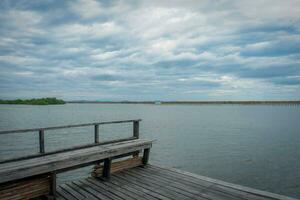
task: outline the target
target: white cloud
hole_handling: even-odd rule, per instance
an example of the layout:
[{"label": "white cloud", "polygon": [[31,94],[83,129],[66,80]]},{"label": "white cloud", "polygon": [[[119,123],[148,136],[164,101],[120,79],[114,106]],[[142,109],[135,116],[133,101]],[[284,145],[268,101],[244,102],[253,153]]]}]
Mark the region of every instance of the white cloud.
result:
[{"label": "white cloud", "polygon": [[15,72],[15,75],[23,77],[32,77],[30,76],[34,75],[34,73],[29,71],[22,71],[20,72]]},{"label": "white cloud", "polygon": [[246,45],[245,49],[246,48],[248,48],[250,50],[259,50],[267,47],[270,46],[270,42],[268,41],[264,41],[266,42],[262,42]]},{"label": "white cloud", "polygon": [[79,0],[75,3],[72,3],[71,5],[71,9],[72,9],[74,13],[79,14],[82,18],[87,19],[93,18],[101,15],[103,11],[103,10],[101,7],[100,2],[99,2],[95,0]]},{"label": "white cloud", "polygon": [[297,19],[298,21],[299,15],[300,2],[297,0],[282,1],[280,0],[266,0],[264,1],[236,1],[236,7],[240,14],[252,20],[258,21],[263,20],[292,20]]},{"label": "white cloud", "polygon": [[64,37],[72,40],[75,39],[99,38],[107,36],[111,36],[120,32],[121,32],[122,28],[114,22],[107,22],[103,23],[82,24],[77,23],[66,25],[61,25],[60,27],[56,27],[55,30],[53,30],[58,37]]},{"label": "white cloud", "polygon": [[28,26],[32,26],[36,25],[42,21],[42,16],[37,13],[33,11],[14,10],[13,10],[12,10],[8,12],[7,17],[9,20],[11,22],[17,26],[28,27]]},{"label": "white cloud", "polygon": [[115,58],[118,54],[118,51],[115,51],[111,52],[105,52],[97,54],[91,55],[91,58],[97,60],[106,60]]},{"label": "white cloud", "polygon": [[0,61],[3,61],[8,63],[15,64],[20,66],[29,65],[34,65],[40,63],[41,63],[42,60],[37,58],[25,56],[12,56],[8,55],[6,56],[0,56]]},{"label": "white cloud", "polygon": [[177,44],[178,43],[174,40],[162,39],[158,39],[160,40],[154,41],[151,45],[149,51],[150,49],[150,53],[151,52],[159,54],[167,54],[172,53],[172,49],[173,50],[176,48]]}]

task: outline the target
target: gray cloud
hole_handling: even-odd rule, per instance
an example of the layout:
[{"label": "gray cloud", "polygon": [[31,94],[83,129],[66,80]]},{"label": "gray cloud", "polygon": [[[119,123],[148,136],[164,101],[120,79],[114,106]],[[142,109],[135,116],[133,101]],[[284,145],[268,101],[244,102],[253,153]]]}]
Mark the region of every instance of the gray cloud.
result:
[{"label": "gray cloud", "polygon": [[281,1],[213,1],[145,1],[103,1],[89,0],[67,1],[22,1],[6,0],[0,2],[0,94],[0,98],[10,98],[37,97],[46,95],[57,96],[65,99],[134,100],[149,100],[154,99],[177,100],[218,99],[261,99],[260,94],[264,94],[264,98],[290,99],[300,97],[299,67],[300,55],[300,19],[299,14],[300,4],[297,0]]}]

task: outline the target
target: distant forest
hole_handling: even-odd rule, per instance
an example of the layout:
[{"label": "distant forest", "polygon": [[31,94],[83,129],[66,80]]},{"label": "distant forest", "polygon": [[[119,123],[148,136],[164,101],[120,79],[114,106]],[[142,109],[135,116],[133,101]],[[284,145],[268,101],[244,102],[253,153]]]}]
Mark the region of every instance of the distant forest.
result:
[{"label": "distant forest", "polygon": [[39,98],[35,99],[36,98],[32,99],[25,99],[7,100],[0,100],[0,104],[18,104],[35,105],[52,105],[61,104],[65,104],[65,101],[61,100],[62,99],[52,98]]}]

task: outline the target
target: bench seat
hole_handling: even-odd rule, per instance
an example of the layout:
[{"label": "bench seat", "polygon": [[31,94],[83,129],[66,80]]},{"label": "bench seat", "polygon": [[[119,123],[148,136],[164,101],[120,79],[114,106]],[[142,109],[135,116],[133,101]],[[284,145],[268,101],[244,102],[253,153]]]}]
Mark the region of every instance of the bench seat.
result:
[{"label": "bench seat", "polygon": [[81,149],[65,152],[42,156],[30,159],[23,160],[0,164],[0,184],[25,178],[48,173],[61,171],[66,170],[73,167],[87,164],[113,157],[122,155],[128,153],[139,151],[145,149],[150,149],[152,144],[152,140],[140,139],[136,139],[134,140],[126,141],[110,144],[102,145]]}]

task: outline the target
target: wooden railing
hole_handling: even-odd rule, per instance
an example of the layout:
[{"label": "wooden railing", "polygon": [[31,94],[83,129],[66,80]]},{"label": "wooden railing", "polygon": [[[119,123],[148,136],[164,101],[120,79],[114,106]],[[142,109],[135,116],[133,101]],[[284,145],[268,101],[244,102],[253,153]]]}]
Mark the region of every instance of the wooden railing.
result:
[{"label": "wooden railing", "polygon": [[[0,160],[0,163],[10,162],[20,160],[37,157],[61,152],[68,151],[85,148],[100,145],[118,142],[131,140],[140,138],[139,137],[139,123],[142,119],[134,119],[134,120],[112,121],[101,122],[91,123],[80,124],[70,125],[61,126],[47,127],[42,128],[26,129],[12,130],[4,131],[0,131],[0,135],[18,133],[22,133],[35,132],[39,134],[39,153],[21,157],[7,159],[5,160]],[[61,149],[53,151],[46,152],[45,149],[45,135],[46,131],[61,129],[71,128],[82,127],[86,127],[88,126],[94,126],[94,142],[88,144],[75,146],[68,148]],[[118,123],[133,123],[133,135],[134,136],[125,138],[119,139],[100,142],[99,131],[99,127],[100,125],[111,124],[116,124]]]}]

